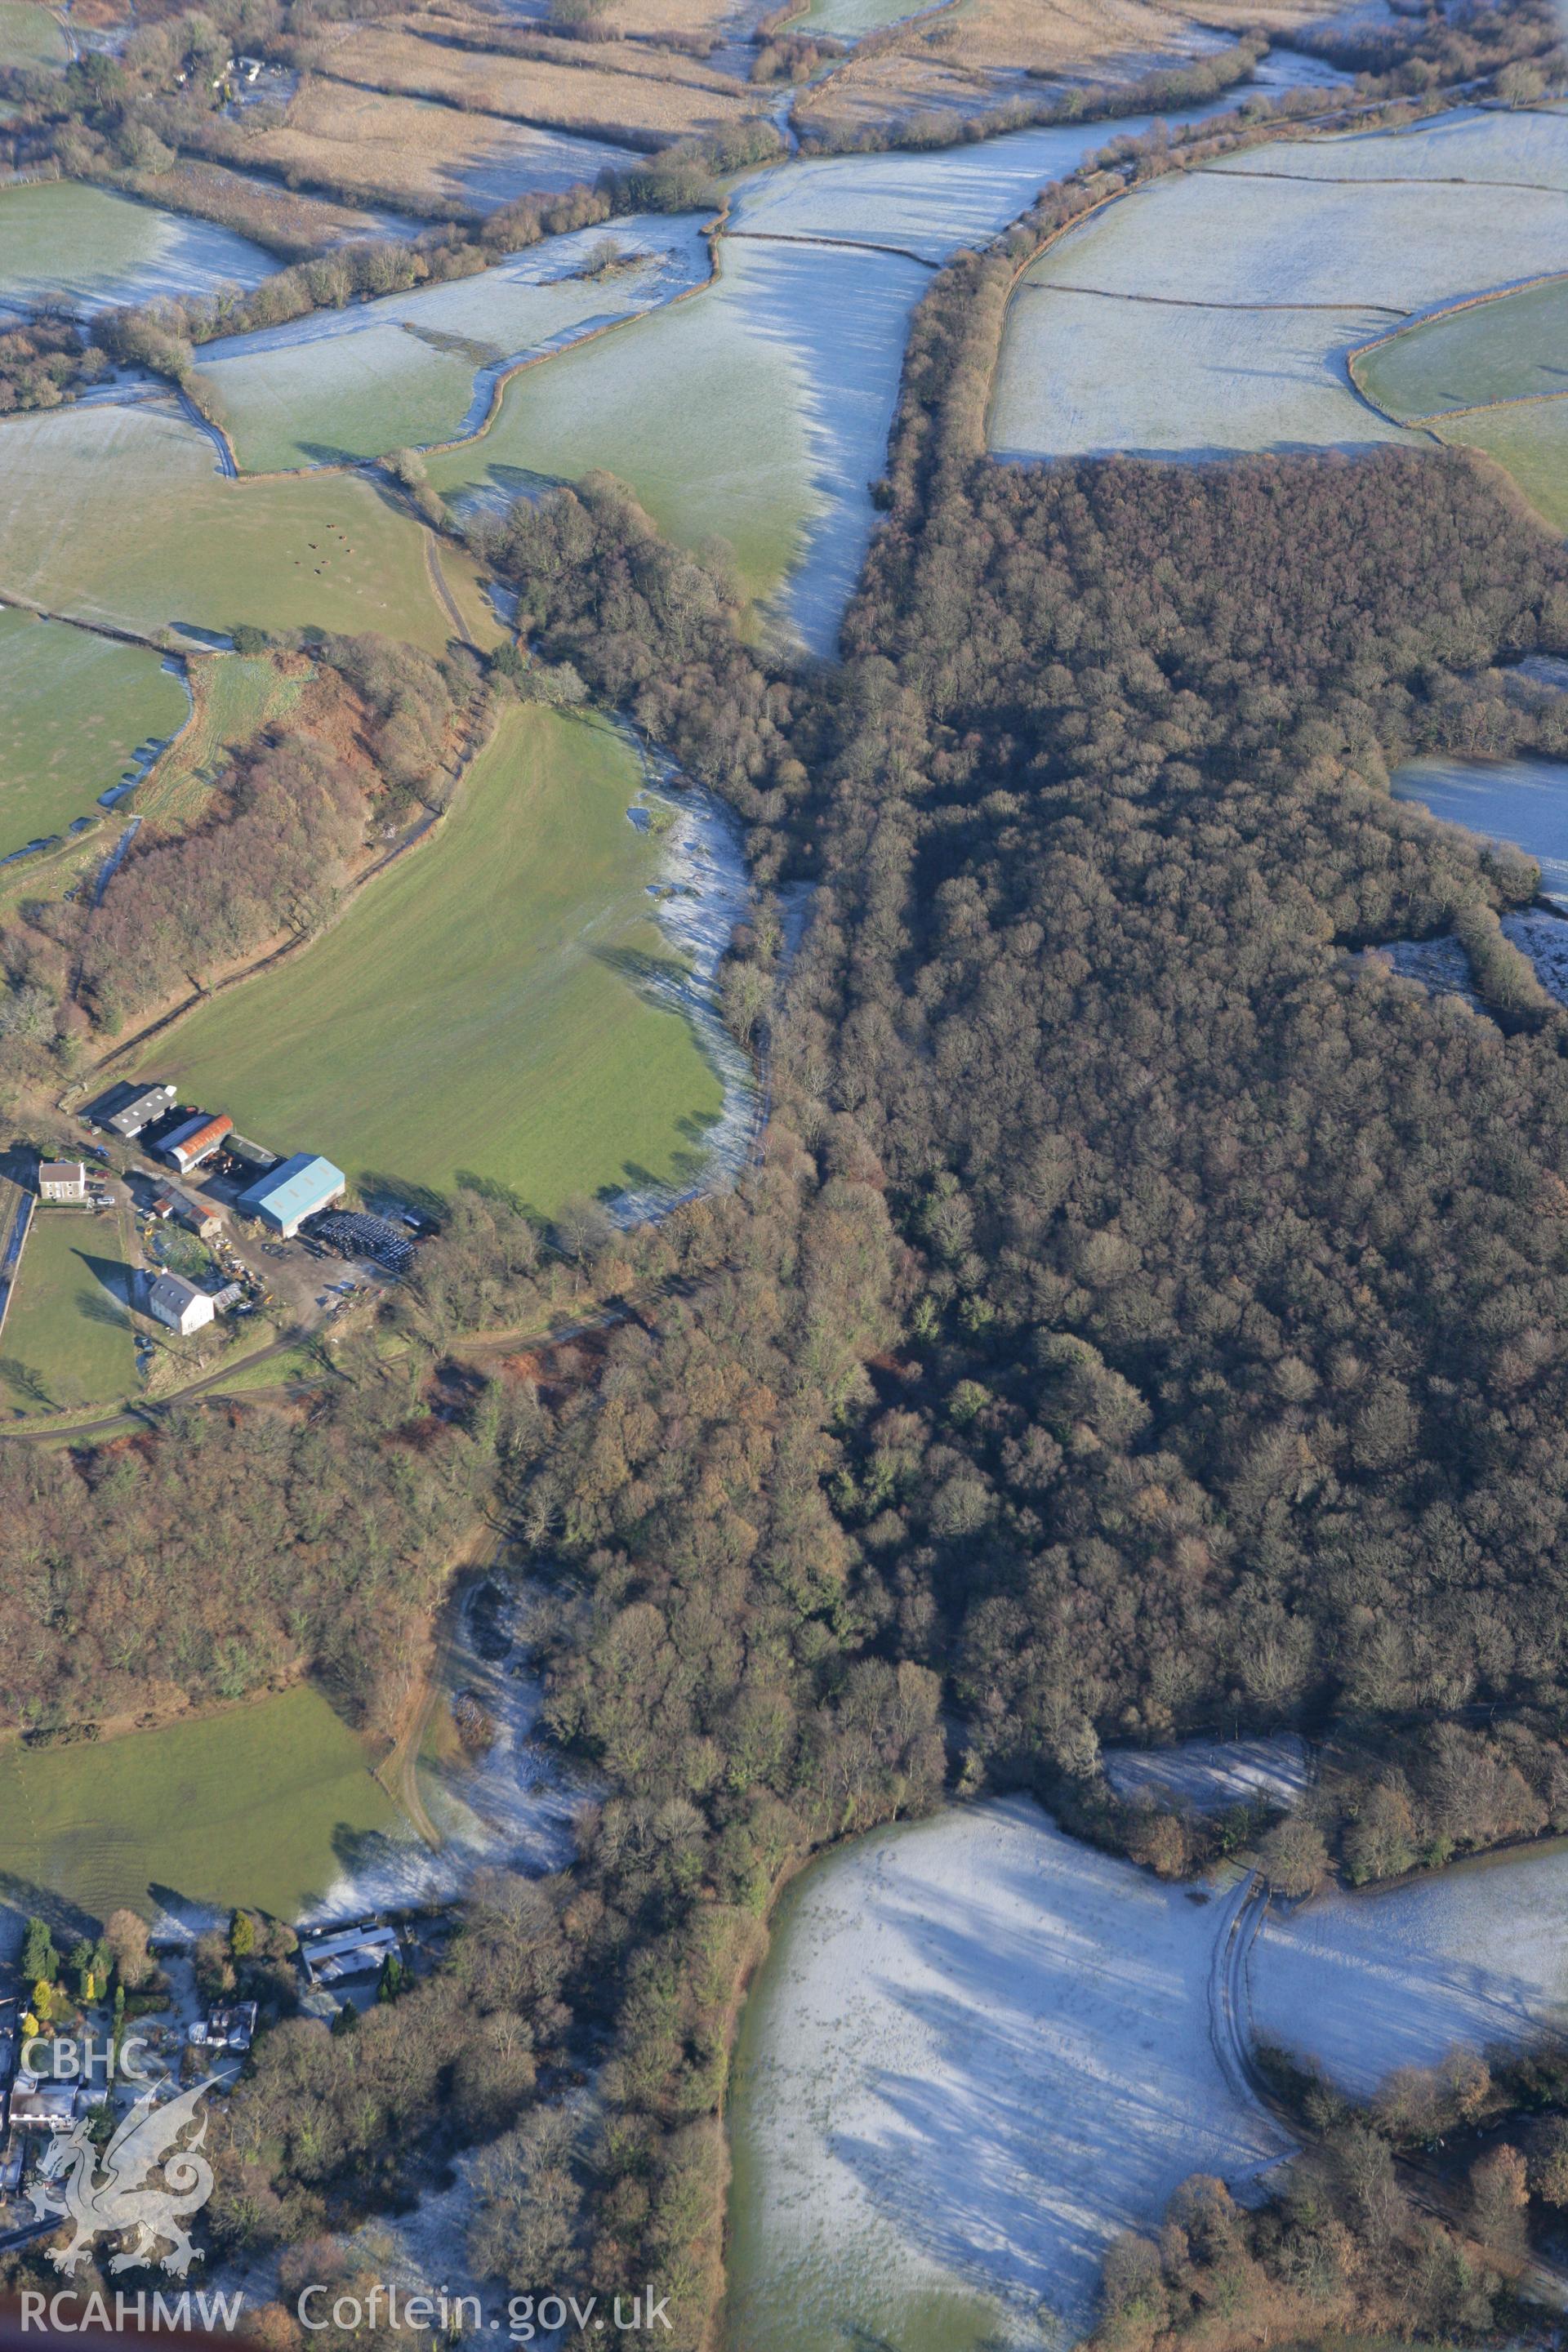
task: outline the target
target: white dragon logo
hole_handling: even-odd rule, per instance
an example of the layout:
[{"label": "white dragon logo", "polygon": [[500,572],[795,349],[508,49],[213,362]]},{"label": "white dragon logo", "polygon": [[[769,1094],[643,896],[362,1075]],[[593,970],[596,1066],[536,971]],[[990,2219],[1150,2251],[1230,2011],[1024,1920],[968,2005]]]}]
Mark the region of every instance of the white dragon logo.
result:
[{"label": "white dragon logo", "polygon": [[[139,2097],[104,2149],[101,2170],[89,2137],[90,2117],[79,2118],[69,2134],[56,2137],[45,2154],[30,2195],[40,2220],[58,2214],[75,2224],[71,2242],[49,2254],[58,2271],[72,2275],[87,2258],[99,2234],[131,2233],[132,2243],[108,2265],[114,2273],[148,2263],[160,2242],[173,2249],[162,2261],[162,2269],[182,2278],[202,2253],[192,2242],[184,2222],[205,2206],[214,2189],[213,2168],[201,2152],[208,2119],[197,2110],[205,2094],[223,2078],[214,2074],[159,2106],[153,2089]],[[200,2126],[187,2146],[179,2146],[182,2132],[197,2121]]]}]

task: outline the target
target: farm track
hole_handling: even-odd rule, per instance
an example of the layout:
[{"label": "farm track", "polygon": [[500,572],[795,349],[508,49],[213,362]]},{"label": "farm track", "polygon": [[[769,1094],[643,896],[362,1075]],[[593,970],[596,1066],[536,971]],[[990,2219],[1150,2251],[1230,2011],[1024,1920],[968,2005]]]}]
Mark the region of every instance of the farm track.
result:
[{"label": "farm track", "polygon": [[[1251,1956],[1268,1915],[1270,1897],[1266,1880],[1254,1869],[1233,1895],[1214,1948],[1208,1986],[1209,2037],[1224,2078],[1234,2095],[1262,2106],[1302,2151],[1313,2145],[1312,2137],[1279,2099],[1258,2062],[1252,2028],[1249,1976]],[[1415,2153],[1397,2154],[1394,2168],[1405,2192],[1416,2206],[1463,2232],[1466,2229],[1464,2200],[1455,2184]],[[1528,2263],[1520,2283],[1528,2298],[1553,2309],[1568,2311],[1568,2271],[1535,2256]]]},{"label": "farm track", "polygon": [[433,593],[452,623],[456,637],[460,644],[478,653],[479,649],[474,643],[448,586],[440,559],[439,539],[427,523],[425,527],[424,545],[426,564]]},{"label": "farm track", "polygon": [[1210,2042],[1227,2086],[1240,2101],[1259,2103],[1273,2114],[1279,2111],[1254,2058],[1246,1978],[1247,1960],[1268,1907],[1268,1887],[1258,1873],[1251,1870],[1239,1882],[1229,1899],[1212,1956],[1208,1986]]},{"label": "farm track", "polygon": [[[226,1366],[160,1400],[133,1399],[89,1422],[18,1428],[0,1426],[0,1441],[70,1444],[114,1433],[127,1433],[127,1425],[153,1429],[169,1412],[195,1400],[209,1396],[220,1402],[225,1382],[306,1342],[310,1334],[295,1328],[237,1363]],[[317,1381],[307,1383],[292,1383],[272,1394],[313,1394],[323,1383]],[[236,1393],[244,1402],[244,1391]]]}]

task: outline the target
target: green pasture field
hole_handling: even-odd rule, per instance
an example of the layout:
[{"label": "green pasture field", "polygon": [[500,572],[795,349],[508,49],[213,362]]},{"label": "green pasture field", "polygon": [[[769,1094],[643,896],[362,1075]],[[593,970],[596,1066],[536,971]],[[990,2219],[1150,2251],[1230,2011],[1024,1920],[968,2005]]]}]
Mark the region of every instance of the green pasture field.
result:
[{"label": "green pasture field", "polygon": [[0,1418],[14,1419],[115,1401],[132,1392],[136,1381],[130,1321],[123,1301],[128,1276],[117,1222],[81,1211],[36,1208],[0,1345]]},{"label": "green pasture field", "polygon": [[96,796],[119,782],[142,742],[173,737],[187,719],[188,702],[181,678],[164,668],[158,654],[38,618],[17,608],[0,608],[0,857],[38,837],[61,833],[78,816],[97,815]]},{"label": "green pasture field", "polygon": [[461,427],[479,359],[424,345],[394,323],[330,336],[319,335],[284,348],[217,361],[200,370],[202,404],[228,431],[241,471],[291,469],[362,457],[450,436]]},{"label": "green pasture field", "polygon": [[451,627],[429,584],[423,528],[372,483],[358,476],[314,476],[247,482],[222,478],[207,436],[176,416],[147,408],[68,408],[0,423],[0,587],[54,611],[153,633],[184,623],[221,632],[242,621],[279,631],[310,625],[347,634],[373,630],[441,651]]},{"label": "green pasture field", "polygon": [[1488,410],[1435,426],[1445,441],[1480,449],[1502,465],[1537,512],[1556,530],[1568,533],[1568,396],[1524,405]]},{"label": "green pasture field", "polygon": [[0,1899],[22,1908],[38,1907],[38,1895],[52,1896],[100,1920],[122,1905],[149,1916],[165,1894],[224,1907],[244,1905],[292,1919],[339,1874],[338,1844],[368,1832],[395,1831],[402,1818],[373,1776],[368,1748],[312,1687],[302,1686],[204,1718],[103,1742],[29,1750],[12,1741],[0,1746]]},{"label": "green pasture field", "polygon": [[64,64],[69,58],[69,46],[60,24],[49,10],[32,0],[0,0],[0,66],[31,67]]},{"label": "green pasture field", "polygon": [[1430,418],[1447,411],[1500,401],[1568,392],[1568,275],[1415,322],[1352,359],[1352,371],[1361,387],[1381,408],[1402,421]]},{"label": "green pasture field", "polygon": [[803,16],[790,19],[786,30],[791,34],[824,33],[851,40],[919,13],[922,0],[816,0]]},{"label": "green pasture field", "polygon": [[727,246],[719,284],[523,371],[508,382],[495,420],[482,436],[427,459],[429,481],[452,500],[469,489],[512,492],[544,477],[572,480],[600,467],[626,481],[669,539],[687,547],[716,533],[732,547],[747,593],[760,604],[776,593],[794,561],[815,502],[800,373],[787,346],[763,333],[746,313],[748,255]]},{"label": "green pasture field", "polygon": [[[279,265],[264,249],[215,224],[190,219],[107,189],[62,179],[53,183],[16,184],[0,190],[0,296],[34,301],[58,295],[74,307],[140,302],[163,294],[201,291],[226,280],[251,286]],[[15,15],[42,16],[43,10],[17,5]]]},{"label": "green pasture field", "polygon": [[658,849],[626,819],[641,776],[631,750],[608,726],[512,705],[437,832],[367,887],[321,940],[281,965],[216,997],[158,1039],[146,1062],[194,1098],[222,1105],[242,1130],[285,1150],[320,1150],[363,1187],[447,1195],[462,1171],[510,1188],[530,1206],[549,1213],[571,1192],[682,1177],[721,1104],[721,1085],[684,1018],[645,1001],[637,978],[669,960],[646,894],[658,869]]},{"label": "green pasture field", "polygon": [[637,299],[649,299],[658,271],[652,264],[604,285],[584,278],[530,283],[497,268],[448,285],[391,296],[343,314],[332,331],[313,331],[269,349],[241,349],[206,362],[199,374],[205,407],[227,429],[243,471],[297,468],[448,439],[458,433],[473,399],[476,373]]}]

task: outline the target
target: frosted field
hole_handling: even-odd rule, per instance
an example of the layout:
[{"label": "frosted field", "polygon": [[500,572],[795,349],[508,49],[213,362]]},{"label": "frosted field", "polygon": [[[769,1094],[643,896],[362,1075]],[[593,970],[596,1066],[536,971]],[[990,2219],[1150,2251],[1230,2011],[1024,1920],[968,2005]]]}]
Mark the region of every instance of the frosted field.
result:
[{"label": "frosted field", "polygon": [[1193,303],[1307,304],[1386,310],[1396,317],[1479,289],[1562,269],[1568,242],[1568,205],[1555,193],[1479,184],[1370,180],[1346,183],[1205,171],[1159,181],[1071,232],[1029,271],[1029,280]]},{"label": "frosted field", "polygon": [[[1296,446],[1355,446],[1407,436],[1355,392],[1346,355],[1410,314],[1497,283],[1503,256],[1510,281],[1561,269],[1568,251],[1568,204],[1552,189],[1495,182],[1511,118],[1474,114],[1441,130],[1442,145],[1420,144],[1415,134],[1271,145],[1208,170],[1156,183],[1073,231],[1032,268],[1012,301],[990,424],[990,446],[1000,457],[1072,455],[1115,449],[1184,456]],[[1529,134],[1557,168],[1568,170],[1568,121],[1531,115]],[[1340,162],[1353,153],[1355,172],[1341,173]]]},{"label": "frosted field", "polygon": [[1279,173],[1304,178],[1458,180],[1568,191],[1568,117],[1554,114],[1469,109],[1455,110],[1405,131],[1331,137],[1251,151],[1220,161],[1213,169],[1241,177]]},{"label": "frosted field", "polygon": [[[204,400],[230,434],[241,468],[261,471],[368,456],[455,437],[480,420],[491,377],[506,364],[568,342],[597,327],[656,305],[706,275],[706,257],[693,220],[673,223],[661,249],[633,235],[564,238],[552,256],[552,275],[536,251],[479,276],[310,317],[283,328],[217,341],[204,349],[200,380]],[[596,241],[647,255],[640,266],[595,279],[570,276]]]},{"label": "frosted field", "polygon": [[1286,1733],[1266,1738],[1230,1741],[1194,1740],[1161,1749],[1110,1751],[1102,1757],[1106,1777],[1118,1796],[1179,1802],[1200,1811],[1215,1811],[1261,1797],[1280,1807],[1292,1807],[1310,1783],[1311,1764],[1306,1744],[1297,1734]]},{"label": "frosted field", "polygon": [[498,127],[489,144],[476,141],[473,160],[451,163],[444,175],[451,189],[485,211],[492,210],[525,194],[561,192],[582,182],[592,185],[603,169],[626,169],[644,161],[641,152],[600,140],[521,123]]},{"label": "frosted field", "polygon": [[1259,311],[1174,308],[1066,291],[1026,282],[1013,299],[992,405],[988,442],[996,457],[1092,455],[1114,452],[1198,456],[1300,445],[1353,446],[1378,441],[1421,442],[1359,398],[1349,378],[1343,352],[1389,323],[1375,311]]},{"label": "frosted field", "polygon": [[1518,845],[1541,863],[1542,891],[1568,904],[1568,764],[1542,759],[1480,760],[1432,755],[1407,761],[1394,771],[1390,780],[1394,798],[1421,804],[1441,821],[1458,824],[1484,837]]},{"label": "frosted field", "polygon": [[1248,1960],[1254,2037],[1316,2055],[1345,2088],[1367,2094],[1395,2066],[1436,2063],[1451,2046],[1515,2042],[1546,2028],[1568,2028],[1568,1842],[1559,1841],[1523,1854],[1468,1862],[1434,1877],[1381,1893],[1334,1894],[1283,1918],[1271,1912]]},{"label": "frosted field", "polygon": [[[740,181],[734,192],[731,226],[742,233],[814,236],[830,240],[889,245],[933,262],[995,234],[1029,205],[1044,184],[1074,170],[1088,156],[1121,134],[1139,135],[1152,127],[1154,116],[1134,116],[1115,121],[1036,128],[952,150],[805,159]],[[1174,124],[1201,120],[1222,104],[1216,103],[1162,118]]]},{"label": "frosted field", "polygon": [[924,12],[921,5],[910,6],[908,0],[816,0],[804,16],[791,19],[787,30],[792,34],[806,34],[818,31],[850,39]]},{"label": "frosted field", "polygon": [[716,532],[733,547],[749,595],[817,650],[830,646],[873,521],[867,486],[882,469],[910,312],[929,278],[912,260],[832,247],[725,241],[716,286],[511,380],[494,424],[478,439],[429,460],[430,482],[450,498],[484,492],[510,496],[545,478],[574,478],[600,467],[626,480],[668,535],[687,546]]},{"label": "frosted field", "polygon": [[998,2340],[1037,2341],[1028,2323],[1043,2303],[1076,2334],[1090,2321],[1103,2248],[1117,2230],[1154,2221],[1178,2182],[1198,2169],[1245,2182],[1286,2151],[1278,2126],[1231,2091],[1208,2040],[1208,1974],[1236,1903],[1236,1890],[1175,1889],[1063,1837],[1030,1801],[1019,1798],[963,1810],[857,1842],[806,1873],[790,1897],[746,2013],[731,2106],[734,2172],[730,2340],[737,2352],[819,2352],[864,2340],[882,2352],[958,2352]]},{"label": "frosted field", "polygon": [[53,12],[33,0],[0,0],[0,65],[28,67],[65,64],[70,54],[69,43]]},{"label": "frosted field", "polygon": [[280,266],[259,247],[210,223],[182,217],[106,190],[69,181],[0,189],[0,297],[34,303],[56,296],[78,310],[137,303],[163,295],[206,291],[225,281],[251,287]]}]

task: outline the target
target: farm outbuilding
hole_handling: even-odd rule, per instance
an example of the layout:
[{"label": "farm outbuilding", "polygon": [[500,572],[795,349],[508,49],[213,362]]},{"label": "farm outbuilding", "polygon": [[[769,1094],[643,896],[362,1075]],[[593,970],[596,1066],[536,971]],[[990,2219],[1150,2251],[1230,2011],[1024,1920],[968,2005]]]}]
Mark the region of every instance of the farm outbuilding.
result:
[{"label": "farm outbuilding", "polygon": [[313,1987],[331,1985],[380,1971],[388,1958],[398,1954],[397,1930],[384,1922],[374,1922],[301,1942],[299,1954],[308,1982]]},{"label": "farm outbuilding", "polygon": [[160,1195],[152,1204],[153,1215],[162,1219],[171,1216],[202,1239],[211,1239],[222,1231],[222,1220],[212,1203],[177,1187],[171,1187],[167,1192]]},{"label": "farm outbuilding", "polygon": [[142,1130],[165,1117],[173,1107],[176,1091],[172,1084],[158,1084],[142,1088],[127,1084],[116,1088],[94,1108],[92,1115],[100,1123],[127,1141],[134,1140]]},{"label": "farm outbuilding", "polygon": [[147,1304],[149,1315],[182,1336],[187,1336],[214,1320],[215,1310],[213,1297],[182,1277],[165,1273],[155,1277],[149,1289]]},{"label": "farm outbuilding", "polygon": [[339,1201],[347,1187],[344,1172],[321,1157],[300,1152],[284,1160],[240,1194],[235,1204],[240,1213],[258,1218],[287,1240],[296,1234],[306,1219]]},{"label": "farm outbuilding", "polygon": [[184,1175],[212,1156],[233,1130],[233,1121],[226,1116],[197,1113],[156,1147],[159,1154]]},{"label": "farm outbuilding", "polygon": [[47,2084],[14,2090],[9,2109],[11,2124],[19,2129],[36,2129],[57,2135],[72,2129],[78,2112],[78,2088],[74,2084]]}]

